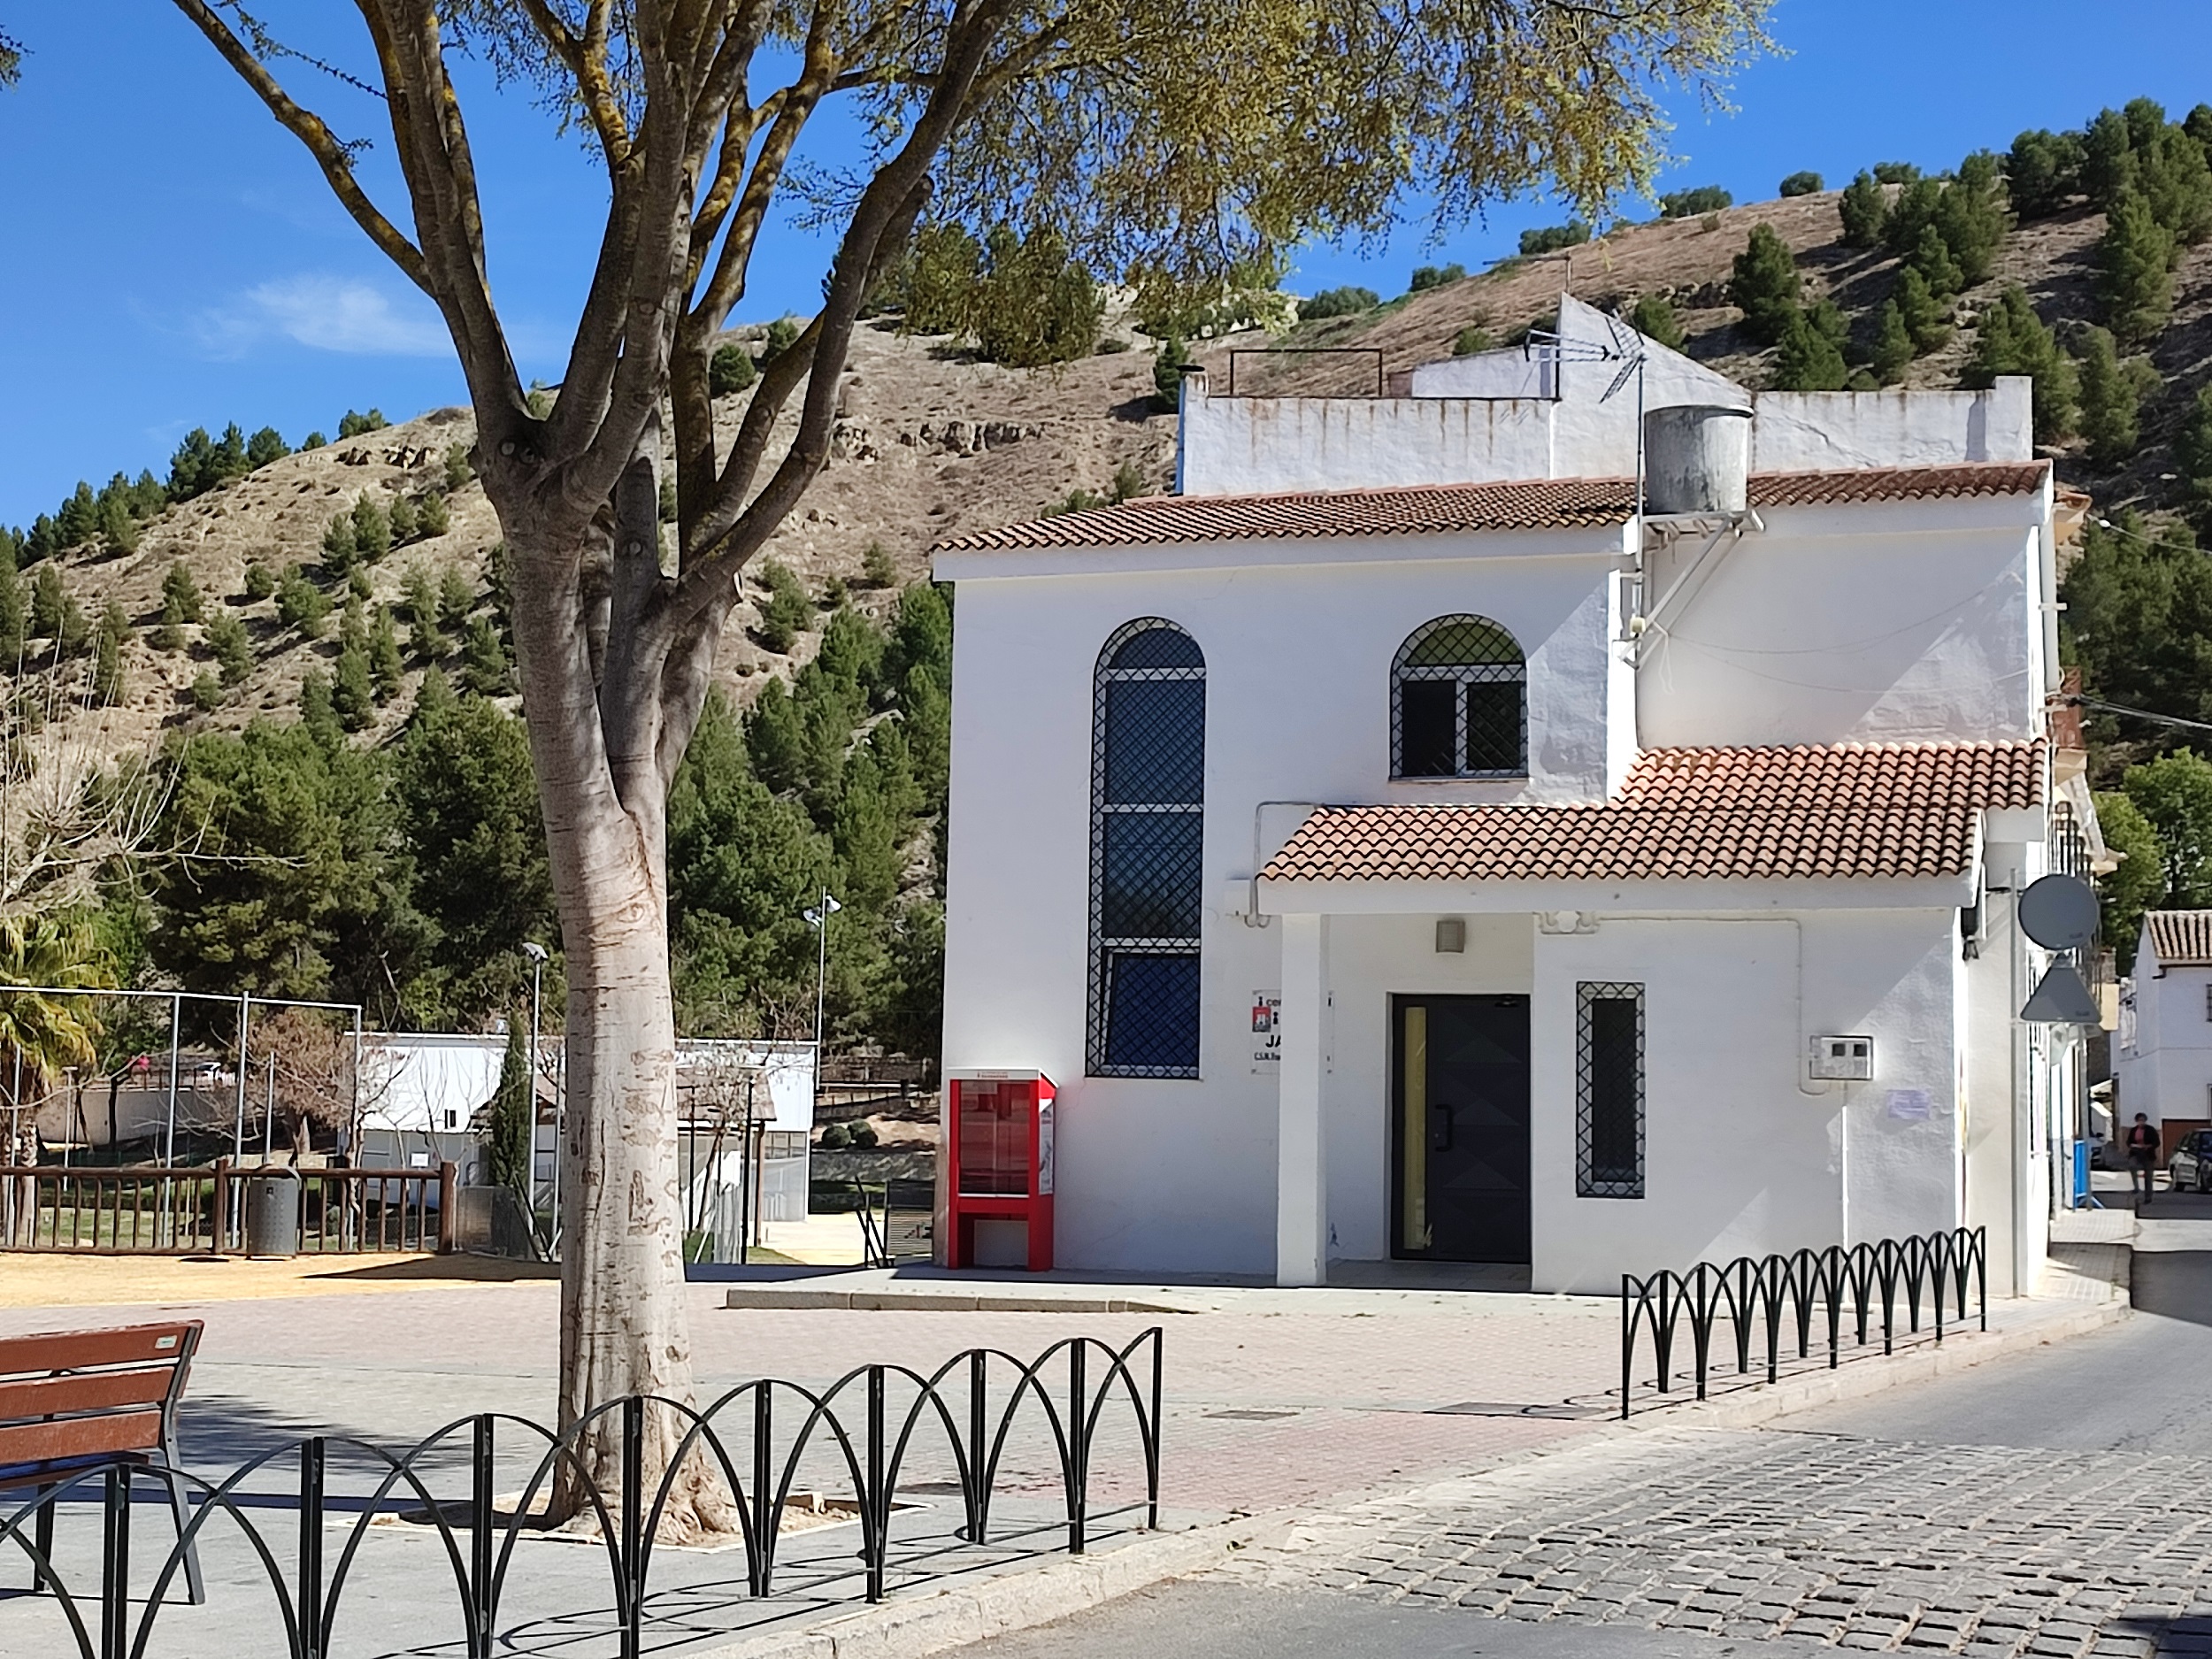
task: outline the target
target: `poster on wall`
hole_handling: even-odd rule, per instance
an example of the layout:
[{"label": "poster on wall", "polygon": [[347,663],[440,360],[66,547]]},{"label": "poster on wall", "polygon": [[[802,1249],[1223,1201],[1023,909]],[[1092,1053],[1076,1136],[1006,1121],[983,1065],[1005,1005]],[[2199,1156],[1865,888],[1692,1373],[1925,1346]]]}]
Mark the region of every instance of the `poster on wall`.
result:
[{"label": "poster on wall", "polygon": [[1886,1096],[1886,1112],[1891,1118],[1904,1121],[1923,1122],[1930,1120],[1932,1115],[1932,1103],[1929,1090],[1916,1088],[1903,1088],[1889,1090]]},{"label": "poster on wall", "polygon": [[1280,1011],[1282,994],[1278,990],[1262,990],[1253,993],[1250,1009],[1250,1071],[1254,1076],[1278,1076],[1281,1056]]}]

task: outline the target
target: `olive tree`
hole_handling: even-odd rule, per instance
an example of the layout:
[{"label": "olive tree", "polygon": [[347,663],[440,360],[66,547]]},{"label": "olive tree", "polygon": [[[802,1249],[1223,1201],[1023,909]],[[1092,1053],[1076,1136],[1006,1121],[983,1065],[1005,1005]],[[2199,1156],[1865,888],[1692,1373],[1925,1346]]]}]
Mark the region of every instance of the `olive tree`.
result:
[{"label": "olive tree", "polygon": [[[313,161],[356,224],[442,314],[476,418],[475,464],[511,560],[514,641],[564,935],[571,1102],[565,1157],[561,1413],[565,1425],[622,1393],[687,1394],[664,836],[666,793],[700,714],[741,570],[795,508],[830,455],[841,371],[871,293],[923,223],[1056,228],[1072,257],[1150,293],[1217,288],[1299,239],[1379,232],[1406,205],[1462,220],[1489,201],[1541,188],[1592,207],[1652,180],[1668,86],[1706,98],[1763,39],[1761,0],[357,0],[359,47],[297,51],[235,0],[173,0]],[[550,406],[521,380],[487,273],[492,257],[459,58],[488,62],[497,86],[548,108],[547,146],[586,141],[606,176],[595,261]],[[730,431],[718,427],[711,357],[770,227],[797,208],[835,238],[818,312],[762,373]],[[303,101],[299,77],[385,128],[404,196],[380,202],[355,165],[366,139]],[[842,104],[868,150],[845,171],[801,165],[809,125]],[[676,477],[673,545],[661,540],[660,478]]]}]

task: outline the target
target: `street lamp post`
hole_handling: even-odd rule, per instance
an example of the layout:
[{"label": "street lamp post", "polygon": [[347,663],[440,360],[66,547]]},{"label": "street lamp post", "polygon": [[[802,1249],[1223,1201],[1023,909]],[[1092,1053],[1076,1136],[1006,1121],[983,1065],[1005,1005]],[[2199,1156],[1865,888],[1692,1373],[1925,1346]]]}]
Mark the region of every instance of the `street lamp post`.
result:
[{"label": "street lamp post", "polygon": [[821,890],[818,903],[803,911],[804,918],[818,934],[817,1005],[814,1038],[818,1081],[823,1044],[826,955],[826,925],[828,918],[839,912],[842,907],[826,887]]}]

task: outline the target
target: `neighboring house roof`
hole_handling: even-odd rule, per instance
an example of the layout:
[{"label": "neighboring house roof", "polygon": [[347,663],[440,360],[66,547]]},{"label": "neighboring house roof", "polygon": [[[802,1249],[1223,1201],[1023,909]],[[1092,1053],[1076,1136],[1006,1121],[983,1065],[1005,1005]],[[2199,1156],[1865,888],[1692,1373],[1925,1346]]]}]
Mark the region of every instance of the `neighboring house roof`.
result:
[{"label": "neighboring house roof", "polygon": [[[956,537],[937,544],[941,551],[1178,544],[1240,539],[1261,540],[1587,528],[1624,524],[1632,517],[1636,491],[1632,479],[1560,479],[1510,482],[1252,495],[1149,496]],[[1748,496],[1753,508],[2024,495],[2042,490],[2050,464],[2033,462],[1754,474]]]},{"label": "neighboring house roof", "polygon": [[2157,960],[2162,967],[2212,965],[2212,910],[2159,910],[2146,912],[2144,918]]},{"label": "neighboring house roof", "polygon": [[1390,880],[1484,881],[1662,879],[1925,878],[1956,874],[1970,867],[1978,812],[1989,808],[2032,806],[2042,800],[2044,762],[2040,741],[1676,749],[1647,751],[1634,763],[1617,798],[1600,805],[1371,805],[1317,808],[1261,872],[1262,880],[1324,882]]}]

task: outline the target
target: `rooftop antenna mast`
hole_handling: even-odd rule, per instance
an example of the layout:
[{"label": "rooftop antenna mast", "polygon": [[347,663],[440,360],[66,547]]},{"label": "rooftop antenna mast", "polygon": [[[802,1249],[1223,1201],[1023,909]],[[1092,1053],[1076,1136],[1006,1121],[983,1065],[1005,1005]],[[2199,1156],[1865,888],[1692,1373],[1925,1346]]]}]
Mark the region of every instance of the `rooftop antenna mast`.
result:
[{"label": "rooftop antenna mast", "polygon": [[1523,343],[1524,358],[1553,365],[1555,397],[1558,366],[1569,363],[1616,363],[1620,366],[1599,402],[1609,403],[1633,376],[1637,389],[1634,511],[1640,541],[1641,523],[1645,515],[1646,478],[1644,438],[1646,342],[1642,335],[1617,316],[1604,318],[1610,338],[1604,340],[1581,339],[1554,330],[1530,329]]}]

